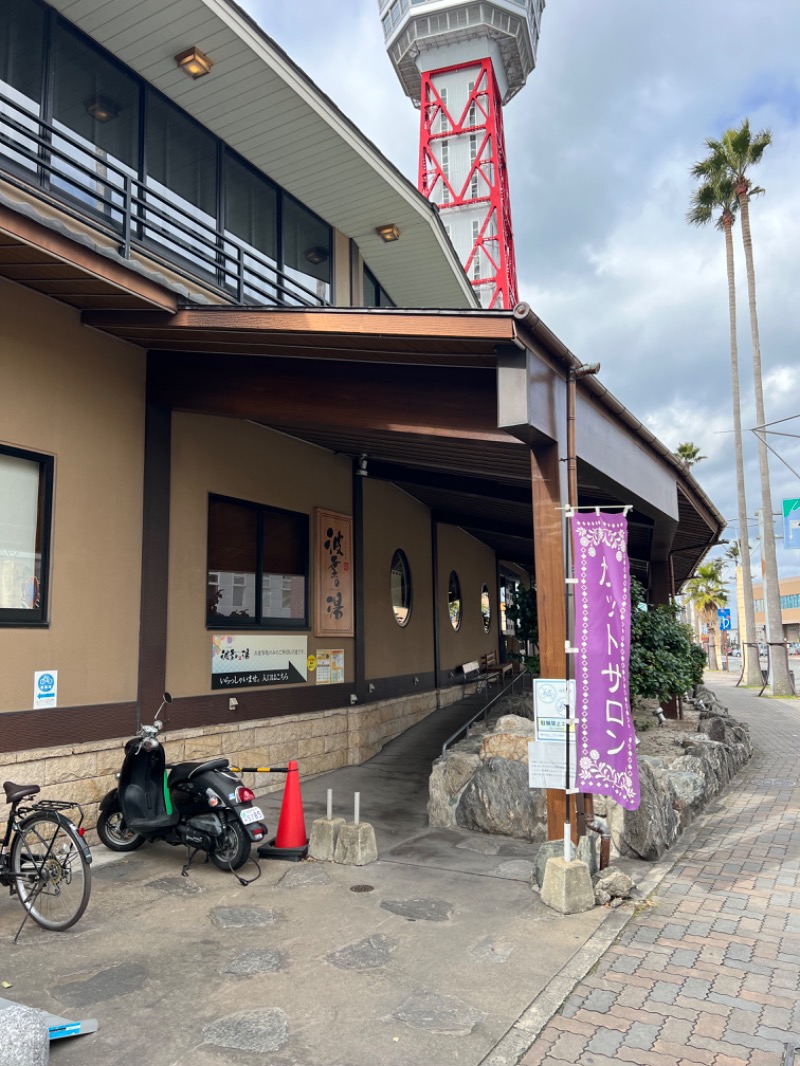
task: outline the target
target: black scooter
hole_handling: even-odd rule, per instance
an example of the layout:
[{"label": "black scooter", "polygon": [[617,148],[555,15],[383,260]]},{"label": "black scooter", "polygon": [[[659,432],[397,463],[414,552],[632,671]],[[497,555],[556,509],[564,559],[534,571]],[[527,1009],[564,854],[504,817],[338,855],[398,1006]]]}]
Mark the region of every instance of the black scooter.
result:
[{"label": "black scooter", "polygon": [[[205,852],[216,866],[225,870],[237,870],[248,860],[253,842],[258,843],[266,838],[267,829],[260,809],[253,805],[254,793],[230,770],[228,759],[216,758],[203,762],[185,762],[170,767],[166,762],[164,749],[158,738],[163,723],[157,719],[152,726],[143,725],[135,737],[127,741],[118,787],[108,792],[101,802],[97,830],[101,843],[115,852],[131,852],[147,841],[161,841]],[[158,714],[172,698],[165,692]]]}]

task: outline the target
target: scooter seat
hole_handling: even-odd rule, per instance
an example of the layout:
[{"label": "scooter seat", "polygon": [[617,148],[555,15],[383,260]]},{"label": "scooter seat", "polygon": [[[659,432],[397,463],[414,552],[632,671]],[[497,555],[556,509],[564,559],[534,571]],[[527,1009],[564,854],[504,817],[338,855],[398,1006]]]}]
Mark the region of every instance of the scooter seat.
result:
[{"label": "scooter seat", "polygon": [[190,780],[201,773],[209,771],[228,769],[230,764],[227,758],[216,758],[202,762],[186,762],[173,767],[169,773],[168,786],[170,788]]}]

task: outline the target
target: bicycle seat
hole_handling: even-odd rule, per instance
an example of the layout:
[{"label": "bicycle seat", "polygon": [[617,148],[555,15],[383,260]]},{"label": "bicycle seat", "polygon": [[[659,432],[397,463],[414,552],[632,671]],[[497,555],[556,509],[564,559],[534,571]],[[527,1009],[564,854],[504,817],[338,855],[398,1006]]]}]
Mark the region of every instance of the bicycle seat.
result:
[{"label": "bicycle seat", "polygon": [[40,792],[40,786],[35,784],[21,785],[8,781],[2,784],[6,795],[6,802],[12,803]]}]

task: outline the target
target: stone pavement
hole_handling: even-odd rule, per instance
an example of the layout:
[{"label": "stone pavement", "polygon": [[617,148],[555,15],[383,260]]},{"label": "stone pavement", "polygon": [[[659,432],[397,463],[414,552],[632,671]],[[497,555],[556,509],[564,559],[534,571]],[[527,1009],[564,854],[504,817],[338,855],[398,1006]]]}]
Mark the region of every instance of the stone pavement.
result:
[{"label": "stone pavement", "polygon": [[717,673],[706,680],[735,717],[749,724],[755,749],[753,759],[697,824],[696,832],[684,843],[681,857],[590,972],[577,985],[520,1060],[522,1066],[609,1066],[623,1062],[656,1066],[780,1066],[786,1045],[800,1044],[800,829],[796,821],[800,799],[800,700],[768,700],[734,687],[735,678]]}]

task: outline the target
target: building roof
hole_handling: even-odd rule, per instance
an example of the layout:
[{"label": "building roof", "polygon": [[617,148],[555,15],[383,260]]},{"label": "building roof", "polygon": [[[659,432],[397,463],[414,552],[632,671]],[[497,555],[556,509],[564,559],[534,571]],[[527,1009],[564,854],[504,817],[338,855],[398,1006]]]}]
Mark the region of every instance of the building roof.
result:
[{"label": "building roof", "polygon": [[[435,209],[290,58],[241,8],[226,0],[48,0],[56,10],[319,215],[356,242],[368,265],[397,304],[411,306],[477,307],[477,300]],[[174,56],[195,45],[215,62],[211,74],[194,82],[177,69]],[[386,244],[376,235],[375,227],[394,222],[402,232],[399,240]]]},{"label": "building roof", "polygon": [[[525,440],[498,426],[498,377],[500,353],[514,346],[533,354],[561,380],[579,361],[524,304],[511,311],[308,308],[186,308],[173,314],[156,311],[85,311],[83,323],[150,350],[152,395],[163,405],[253,421],[346,456],[368,455],[370,474],[397,484],[428,507],[439,520],[461,526],[492,547],[500,557],[532,569],[530,447]],[[647,584],[650,560],[668,560],[678,588],[719,537],[725,521],[683,464],[594,377],[579,382],[579,392],[610,426],[604,448],[589,456],[578,454],[579,502],[594,507],[634,505],[628,527],[632,571]],[[622,448],[628,472],[638,471],[647,487],[643,496],[614,481],[608,460],[615,447]],[[655,491],[656,474],[669,488],[666,504]]]}]

